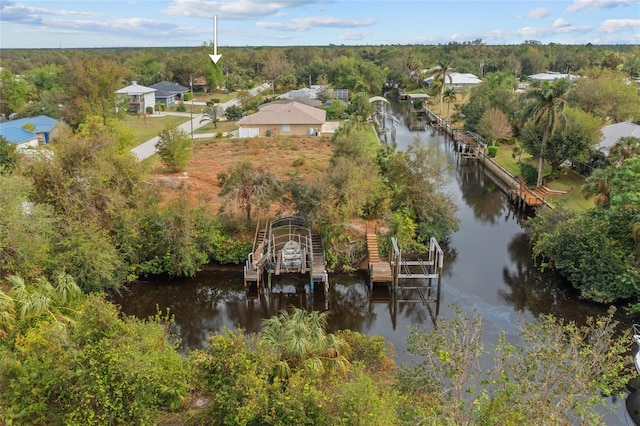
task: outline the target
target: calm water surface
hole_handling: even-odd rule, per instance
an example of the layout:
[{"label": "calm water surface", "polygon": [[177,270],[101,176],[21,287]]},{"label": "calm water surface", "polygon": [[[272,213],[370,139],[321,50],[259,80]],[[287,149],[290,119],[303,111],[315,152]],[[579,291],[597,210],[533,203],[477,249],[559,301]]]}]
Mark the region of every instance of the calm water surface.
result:
[{"label": "calm water surface", "polygon": [[[396,134],[397,148],[404,151],[414,137],[419,137],[435,155],[447,157],[450,167],[446,172],[451,180],[447,188],[459,207],[460,228],[446,243],[445,268],[442,281],[442,295],[439,310],[440,317],[451,317],[453,304],[468,313],[478,312],[483,318],[485,346],[491,346],[500,331],[516,334],[519,318],[529,320],[541,314],[550,314],[581,323],[587,316],[604,315],[606,308],[582,302],[553,275],[540,273],[532,264],[528,238],[521,225],[522,218],[515,213],[505,195],[477,163],[460,161],[446,138],[430,129],[425,131],[410,131],[404,123],[403,113],[398,107],[395,116],[399,119]],[[398,362],[409,362],[412,358],[404,353],[410,326],[432,328],[439,307],[419,301],[417,294],[404,295],[412,301],[394,301],[387,290],[379,289],[369,294],[364,275],[329,275],[330,289],[327,295],[318,287],[313,293],[305,290],[306,279],[294,276],[276,277],[271,294],[245,294],[241,267],[212,267],[206,268],[193,279],[167,280],[158,279],[151,282],[140,282],[131,286],[129,291],[114,299],[124,313],[144,317],[156,314],[156,305],[162,310],[169,308],[175,316],[176,331],[186,348],[202,348],[210,336],[226,328],[234,329],[239,327],[249,331],[259,331],[262,320],[291,305],[330,312],[330,330],[349,329],[372,335],[382,335],[395,345]],[[619,409],[607,419],[608,424],[632,424],[624,416],[624,409]]]}]

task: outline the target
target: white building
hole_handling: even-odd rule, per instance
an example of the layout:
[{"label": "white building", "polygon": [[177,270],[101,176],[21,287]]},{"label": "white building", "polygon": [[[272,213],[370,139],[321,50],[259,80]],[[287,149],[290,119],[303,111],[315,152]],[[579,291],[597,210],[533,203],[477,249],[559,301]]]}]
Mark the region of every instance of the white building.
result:
[{"label": "white building", "polygon": [[571,80],[575,80],[578,76],[570,74],[565,74],[556,72],[548,71],[548,72],[531,75],[527,76],[530,80],[545,81],[553,81],[557,79],[562,79],[567,78]]},{"label": "white building", "polygon": [[[448,74],[445,80],[445,87],[453,87],[456,92],[460,92],[467,88],[471,88],[483,82],[478,76],[470,73],[462,73],[454,72],[449,74]],[[434,81],[434,76],[426,78],[422,81],[426,86],[430,86]]]},{"label": "white building", "polygon": [[152,107],[152,114],[155,110],[156,99],[155,97],[156,89],[138,85],[136,81],[132,81],[132,84],[116,91],[116,94],[121,95],[125,95],[129,97],[129,111],[138,114],[145,114],[148,107]]}]

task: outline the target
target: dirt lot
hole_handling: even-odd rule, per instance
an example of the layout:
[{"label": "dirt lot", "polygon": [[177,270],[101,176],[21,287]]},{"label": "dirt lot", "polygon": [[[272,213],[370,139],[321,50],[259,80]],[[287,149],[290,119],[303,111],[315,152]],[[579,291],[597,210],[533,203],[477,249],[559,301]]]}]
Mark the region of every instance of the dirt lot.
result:
[{"label": "dirt lot", "polygon": [[281,179],[286,179],[294,173],[307,181],[327,168],[332,151],[330,137],[324,136],[318,137],[302,136],[300,137],[260,138],[240,139],[233,138],[217,139],[203,139],[196,141],[190,162],[185,172],[169,173],[161,166],[154,168],[154,177],[162,182],[167,189],[166,194],[168,198],[175,192],[171,189],[184,186],[194,200],[200,200],[210,205],[213,210],[218,211],[224,200],[218,196],[220,192],[217,175],[232,168],[241,160],[247,160],[255,165],[264,164]]}]

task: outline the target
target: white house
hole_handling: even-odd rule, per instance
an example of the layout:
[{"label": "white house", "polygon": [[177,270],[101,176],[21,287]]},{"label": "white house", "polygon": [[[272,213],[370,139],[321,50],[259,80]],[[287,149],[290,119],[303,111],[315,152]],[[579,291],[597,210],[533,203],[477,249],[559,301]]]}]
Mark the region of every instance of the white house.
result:
[{"label": "white house", "polygon": [[640,138],[640,126],[629,122],[621,122],[608,125],[601,128],[602,138],[597,148],[606,155],[608,155],[610,149],[620,138],[629,136],[633,137]]},{"label": "white house", "polygon": [[[456,92],[460,92],[464,89],[473,87],[483,82],[481,79],[475,75],[470,73],[462,73],[454,72],[449,74],[445,80],[445,87],[453,87]],[[434,81],[434,76],[426,78],[422,81],[426,86],[430,86]]]},{"label": "white house", "polygon": [[567,78],[571,80],[575,80],[578,76],[570,74],[565,74],[556,72],[548,71],[548,72],[531,75],[527,76],[530,80],[545,81],[553,81],[557,79],[562,79]]},{"label": "white house", "polygon": [[146,113],[148,107],[152,108],[152,114],[155,110],[156,99],[155,97],[156,89],[138,85],[136,81],[132,81],[132,84],[116,91],[116,94],[121,95],[125,95],[129,97],[129,111],[138,114],[142,114]]}]

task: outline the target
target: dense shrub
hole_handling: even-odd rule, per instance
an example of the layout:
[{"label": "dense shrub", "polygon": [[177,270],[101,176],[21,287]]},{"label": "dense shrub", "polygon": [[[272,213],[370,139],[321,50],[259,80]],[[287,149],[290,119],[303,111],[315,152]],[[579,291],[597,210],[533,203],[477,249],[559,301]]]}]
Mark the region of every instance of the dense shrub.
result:
[{"label": "dense shrub", "polygon": [[186,131],[176,127],[177,128],[163,130],[160,134],[160,138],[155,146],[164,164],[173,171],[182,171],[187,165],[191,155],[193,142]]},{"label": "dense shrub", "polygon": [[499,150],[498,146],[497,146],[491,145],[493,146],[488,146],[488,153],[489,157],[496,157],[496,154],[497,156]]},{"label": "dense shrub", "polygon": [[31,322],[32,326],[15,338],[15,345],[12,349],[7,345],[0,346],[0,384],[3,390],[0,394],[0,411],[6,424],[64,424],[81,425],[126,424],[150,424],[161,409],[177,409],[182,405],[188,390],[183,360],[167,337],[165,327],[160,319],[145,321],[130,318],[121,320],[116,307],[98,296],[88,296],[71,324],[46,320]]},{"label": "dense shrub", "polygon": [[524,180],[528,185],[534,185],[537,181],[538,175],[538,171],[536,167],[530,164],[526,163],[521,163],[520,167],[522,176]]}]

